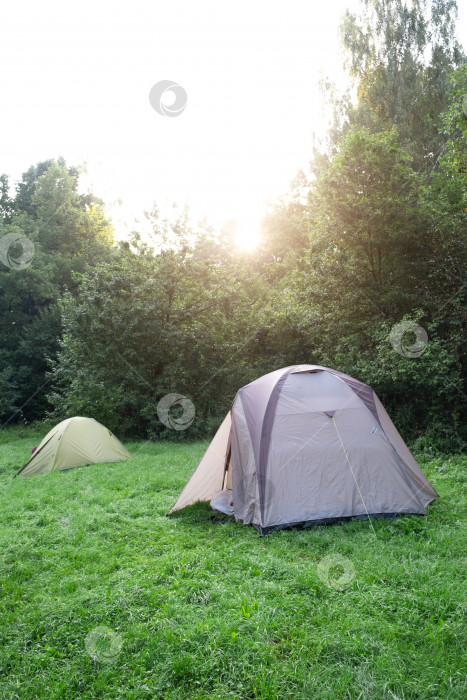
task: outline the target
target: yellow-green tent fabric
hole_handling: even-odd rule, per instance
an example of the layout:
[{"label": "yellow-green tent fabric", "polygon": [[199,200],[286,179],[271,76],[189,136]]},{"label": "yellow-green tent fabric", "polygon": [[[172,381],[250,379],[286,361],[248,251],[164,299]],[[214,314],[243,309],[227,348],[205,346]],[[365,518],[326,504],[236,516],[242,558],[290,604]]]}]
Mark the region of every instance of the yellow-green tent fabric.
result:
[{"label": "yellow-green tent fabric", "polygon": [[97,421],[91,418],[77,416],[64,420],[53,428],[44,438],[31,458],[16,475],[24,478],[44,474],[57,470],[63,470],[95,463],[120,461],[132,457],[111,431]]}]

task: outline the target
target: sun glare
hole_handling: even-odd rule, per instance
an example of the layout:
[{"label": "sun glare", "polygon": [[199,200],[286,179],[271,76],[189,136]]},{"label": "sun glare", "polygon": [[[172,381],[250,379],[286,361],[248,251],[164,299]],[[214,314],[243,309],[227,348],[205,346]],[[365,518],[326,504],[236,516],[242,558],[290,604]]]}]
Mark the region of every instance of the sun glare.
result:
[{"label": "sun glare", "polygon": [[260,237],[257,223],[247,224],[249,223],[237,221],[235,228],[234,239],[237,247],[242,250],[249,252],[254,250],[258,245],[260,241]]}]

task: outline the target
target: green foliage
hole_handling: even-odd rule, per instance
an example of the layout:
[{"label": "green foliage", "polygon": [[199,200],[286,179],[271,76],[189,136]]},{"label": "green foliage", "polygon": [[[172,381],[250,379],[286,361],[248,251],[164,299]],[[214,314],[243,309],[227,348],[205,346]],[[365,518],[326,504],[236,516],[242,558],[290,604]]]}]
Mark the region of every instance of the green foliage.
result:
[{"label": "green foliage", "polygon": [[139,243],[135,252],[126,252],[78,277],[79,291],[65,294],[62,301],[63,337],[53,375],[55,390],[51,397],[57,416],[80,414],[91,415],[122,434],[175,437],[174,431],[162,424],[157,414],[157,406],[163,396],[170,393],[182,394],[193,402],[197,415],[187,435],[207,434],[228,409],[238,386],[249,379],[237,355],[238,350],[248,337],[252,303],[261,292],[261,281],[247,280],[248,271],[237,262],[218,258],[212,249],[210,258],[202,255],[207,241],[202,237],[192,246],[188,240],[191,234],[184,222],[178,222],[178,245],[164,248],[158,253]]},{"label": "green foliage", "polygon": [[[460,417],[466,406],[466,269],[467,207],[465,202],[467,162],[465,99],[467,92],[466,65],[450,71],[465,60],[454,36],[455,2],[415,2],[364,0],[362,13],[358,18],[347,13],[342,29],[349,69],[356,82],[358,101],[331,98],[336,117],[330,133],[331,147],[327,153],[315,152],[308,184],[301,176],[286,205],[272,212],[264,232],[266,248],[277,252],[268,266],[268,277],[275,281],[267,304],[258,315],[264,351],[276,359],[276,365],[309,362],[334,366],[373,385],[405,436],[435,434],[438,449],[454,441],[462,449],[466,437]],[[391,328],[405,320],[419,323],[428,332],[429,342],[423,355],[415,358],[399,355],[390,344]],[[300,237],[294,232],[288,253],[286,247],[287,234],[294,226],[309,243],[295,246]]]},{"label": "green foliage", "polygon": [[13,212],[13,202],[10,196],[9,189],[9,182],[8,178],[6,174],[2,174],[0,177],[0,215],[2,223],[9,223],[11,219]]},{"label": "green foliage", "polygon": [[62,159],[58,161],[47,161],[29,169],[17,187],[16,196],[12,199],[8,196],[7,179],[2,179],[3,186],[0,207],[4,219],[0,221],[0,237],[13,233],[31,240],[34,246],[34,254],[31,264],[25,269],[11,269],[2,263],[0,269],[0,371],[3,377],[8,376],[12,387],[7,393],[9,398],[2,401],[0,411],[0,421],[29,420],[43,416],[49,405],[46,398],[48,382],[46,375],[49,360],[55,356],[61,331],[58,301],[64,290],[74,290],[72,271],[82,271],[110,254],[112,239],[112,231],[104,216],[101,204],[93,197],[77,194],[78,173],[74,168],[67,169]]},{"label": "green foliage", "polygon": [[18,389],[13,376],[13,370],[11,366],[6,366],[0,373],[0,411],[1,415],[10,415],[14,416],[16,403],[19,397]]},{"label": "green foliage", "polygon": [[365,291],[383,311],[394,307],[394,288],[403,286],[406,294],[412,291],[423,272],[420,265],[423,261],[417,253],[422,243],[428,245],[425,222],[421,219],[419,206],[420,186],[416,175],[410,166],[410,158],[400,146],[397,132],[371,134],[351,129],[329,168],[310,193],[310,214],[313,218],[312,242],[320,244],[320,253],[335,259],[344,272],[346,283]]},{"label": "green foliage", "polygon": [[[414,439],[421,434],[424,425],[432,439],[430,443],[438,449],[462,450],[467,439],[467,430],[461,418],[466,399],[463,395],[462,368],[458,357],[452,351],[456,338],[444,338],[442,323],[435,321],[429,322],[421,311],[417,314],[406,315],[400,320],[409,326],[420,326],[427,331],[426,347],[421,346],[420,351],[411,356],[396,350],[398,344],[391,341],[391,324],[383,321],[375,328],[371,352],[362,352],[351,358],[351,368],[348,357],[335,358],[348,370],[352,369],[365,382],[372,386],[378,395],[385,397],[385,407],[407,439]],[[408,347],[415,347],[412,341],[408,337]]]},{"label": "green foliage", "polygon": [[416,0],[410,3],[403,0],[362,0],[359,17],[347,11],[341,27],[342,44],[347,56],[347,66],[356,83],[358,99],[357,105],[348,104],[345,115],[348,124],[376,132],[386,131],[396,126],[404,146],[411,155],[417,171],[425,171],[432,168],[443,146],[443,138],[440,132],[440,115],[447,106],[449,75],[454,68],[466,60],[455,36],[455,22],[457,14],[456,0]]}]

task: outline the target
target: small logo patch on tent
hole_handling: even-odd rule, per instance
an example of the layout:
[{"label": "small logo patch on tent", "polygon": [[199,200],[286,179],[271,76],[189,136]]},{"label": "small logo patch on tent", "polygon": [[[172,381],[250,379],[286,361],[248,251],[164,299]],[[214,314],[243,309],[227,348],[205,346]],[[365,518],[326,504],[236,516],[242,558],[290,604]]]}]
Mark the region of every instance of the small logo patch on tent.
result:
[{"label": "small logo patch on tent", "polygon": [[375,427],[374,425],[371,431],[371,434],[375,434],[377,431],[376,425]]}]

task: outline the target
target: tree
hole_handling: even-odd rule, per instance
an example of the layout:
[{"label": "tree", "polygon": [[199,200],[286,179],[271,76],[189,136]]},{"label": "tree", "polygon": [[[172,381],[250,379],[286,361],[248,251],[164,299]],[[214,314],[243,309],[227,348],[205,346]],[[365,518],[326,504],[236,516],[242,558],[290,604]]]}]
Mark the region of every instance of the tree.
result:
[{"label": "tree", "polygon": [[447,104],[449,77],[452,70],[465,61],[465,57],[455,37],[455,25],[457,14],[457,0],[414,0],[410,4],[403,0],[362,0],[362,11],[359,17],[347,11],[341,27],[342,44],[346,55],[346,65],[356,84],[358,103],[354,106],[347,104],[348,126],[362,127],[372,132],[381,132],[396,127],[403,145],[413,158],[413,168],[418,171],[428,171],[432,169],[443,147],[443,137],[440,131],[440,116]]},{"label": "tree", "polygon": [[431,244],[427,237],[426,223],[420,213],[421,182],[411,167],[411,158],[400,146],[397,132],[369,134],[359,130],[351,130],[328,170],[311,190],[309,212],[312,219],[312,241],[321,247],[321,256],[325,255],[339,270],[338,285],[342,291],[360,290],[383,315],[405,314],[424,273],[424,256],[419,255],[422,248],[426,251]]},{"label": "tree", "polygon": [[53,391],[50,397],[57,417],[78,413],[93,415],[110,427],[131,435],[177,437],[173,431],[166,428],[158,418],[157,407],[161,398],[170,392],[185,395],[193,402],[197,414],[188,436],[207,435],[228,409],[237,388],[253,378],[243,359],[251,330],[252,308],[263,290],[262,281],[254,278],[242,262],[231,255],[226,256],[204,236],[197,237],[186,215],[169,226],[157,220],[153,247],[134,238],[131,247],[123,247],[121,254],[79,275],[79,288],[76,294],[65,293],[62,303],[64,331],[57,360],[53,365]]},{"label": "tree", "polygon": [[[413,170],[411,157],[401,145],[396,130],[374,134],[352,128],[327,168],[311,186],[305,214],[310,226],[309,246],[299,259],[283,265],[282,274],[275,282],[267,305],[258,312],[258,325],[262,340],[256,356],[274,357],[276,366],[305,362],[332,366],[359,378],[373,386],[407,436],[412,437],[431,424],[436,434],[452,440],[460,430],[459,416],[464,402],[462,390],[464,376],[462,343],[465,314],[461,309],[463,294],[459,273],[463,263],[462,251],[465,244],[465,209],[458,213],[458,219],[452,219],[453,208],[445,209],[434,185],[428,186],[420,175]],[[402,322],[426,328],[429,340],[421,355],[413,358],[398,352],[391,343],[391,329]],[[449,181],[444,177],[444,186],[450,189]],[[455,276],[449,278],[448,267]]]},{"label": "tree", "polygon": [[10,223],[13,212],[13,202],[10,196],[9,189],[9,182],[8,177],[5,173],[0,176],[0,221],[3,223]]},{"label": "tree", "polygon": [[94,264],[110,254],[112,242],[112,230],[104,215],[101,204],[95,198],[77,193],[77,171],[60,160],[41,163],[29,169],[18,186],[16,195],[12,200],[7,194],[7,179],[3,178],[4,187],[1,204],[4,215],[0,225],[0,238],[12,233],[24,241],[31,241],[35,249],[31,264],[24,269],[12,269],[2,263],[0,269],[0,371],[3,377],[8,377],[14,392],[0,415],[1,420],[42,418],[48,406],[46,398],[48,359],[55,356],[61,329],[57,302],[64,289],[73,289],[72,272]]}]

